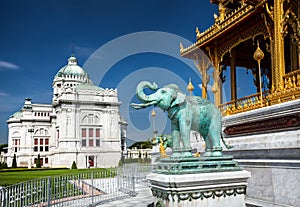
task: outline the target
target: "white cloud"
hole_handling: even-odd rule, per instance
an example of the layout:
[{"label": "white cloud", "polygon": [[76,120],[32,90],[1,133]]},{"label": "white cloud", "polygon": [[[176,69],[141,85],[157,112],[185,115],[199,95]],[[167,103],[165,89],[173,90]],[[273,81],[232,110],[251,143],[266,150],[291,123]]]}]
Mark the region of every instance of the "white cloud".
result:
[{"label": "white cloud", "polygon": [[3,92],[0,92],[0,96],[8,96],[8,94]]},{"label": "white cloud", "polygon": [[18,65],[17,65],[13,63],[5,61],[1,61],[0,59],[0,71],[1,69],[16,70],[20,68]]}]

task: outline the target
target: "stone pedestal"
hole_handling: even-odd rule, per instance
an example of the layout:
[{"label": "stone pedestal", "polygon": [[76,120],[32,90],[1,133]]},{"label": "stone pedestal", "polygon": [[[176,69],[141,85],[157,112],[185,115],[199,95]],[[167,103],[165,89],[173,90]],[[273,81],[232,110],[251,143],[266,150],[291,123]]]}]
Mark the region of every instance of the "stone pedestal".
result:
[{"label": "stone pedestal", "polygon": [[148,180],[150,181],[152,193],[156,199],[155,206],[160,207],[222,207],[226,206],[235,207],[241,207],[245,206],[245,197],[247,184],[247,180],[250,176],[250,173],[244,170],[238,170],[240,171],[217,172],[204,173],[186,174],[170,174],[152,173],[148,175]]}]

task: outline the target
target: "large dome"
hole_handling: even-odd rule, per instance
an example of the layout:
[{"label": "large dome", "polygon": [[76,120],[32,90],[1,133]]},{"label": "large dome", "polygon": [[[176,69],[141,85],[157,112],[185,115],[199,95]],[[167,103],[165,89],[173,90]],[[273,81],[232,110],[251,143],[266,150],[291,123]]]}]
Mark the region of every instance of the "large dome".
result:
[{"label": "large dome", "polygon": [[60,69],[56,75],[55,78],[60,77],[64,77],[72,75],[77,76],[85,77],[88,78],[88,74],[79,66],[77,64],[77,59],[72,55],[68,60],[68,64]]}]

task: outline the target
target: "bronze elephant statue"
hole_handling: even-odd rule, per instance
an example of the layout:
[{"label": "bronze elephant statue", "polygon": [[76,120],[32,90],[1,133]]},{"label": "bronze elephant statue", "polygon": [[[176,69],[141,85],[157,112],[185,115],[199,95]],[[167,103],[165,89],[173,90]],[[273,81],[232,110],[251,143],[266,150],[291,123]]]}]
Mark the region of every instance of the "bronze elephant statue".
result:
[{"label": "bronze elephant statue", "polygon": [[[218,108],[208,100],[197,96],[188,96],[181,92],[178,86],[174,84],[170,84],[158,89],[157,84],[143,81],[137,85],[136,92],[137,98],[143,103],[130,105],[136,109],[141,109],[150,106],[157,106],[168,113],[168,116],[171,121],[172,141],[173,139],[172,145],[173,157],[188,157],[192,156],[190,142],[190,130],[198,131],[202,136],[206,145],[204,156],[209,156],[218,157],[222,156],[221,138],[227,148],[232,148],[224,142],[222,135],[221,120],[222,116]],[[144,93],[144,88],[148,88],[156,92],[149,95]]]}]

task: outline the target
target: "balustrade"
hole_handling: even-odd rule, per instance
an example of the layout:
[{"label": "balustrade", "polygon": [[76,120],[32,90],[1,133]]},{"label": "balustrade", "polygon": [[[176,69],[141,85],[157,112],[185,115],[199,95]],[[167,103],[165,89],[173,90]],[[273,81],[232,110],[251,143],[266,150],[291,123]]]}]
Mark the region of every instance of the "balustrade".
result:
[{"label": "balustrade", "polygon": [[263,94],[263,98],[262,102],[264,103],[261,103],[261,100],[260,93],[259,93],[241,98],[221,105],[220,104],[219,108],[223,116],[225,116],[243,112],[248,111],[255,109],[270,105],[269,104],[268,99],[265,97],[268,95],[269,91],[265,91]]},{"label": "balustrade", "polygon": [[283,76],[284,84],[284,89],[291,89],[295,88],[300,87],[300,70],[295,70],[297,71],[294,71]]}]

